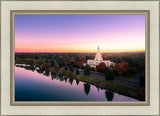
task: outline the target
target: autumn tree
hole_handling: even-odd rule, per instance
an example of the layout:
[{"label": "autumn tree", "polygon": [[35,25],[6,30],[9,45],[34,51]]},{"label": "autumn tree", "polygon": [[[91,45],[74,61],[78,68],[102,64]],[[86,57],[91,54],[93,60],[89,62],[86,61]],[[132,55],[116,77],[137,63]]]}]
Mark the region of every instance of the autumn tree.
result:
[{"label": "autumn tree", "polygon": [[73,76],[73,72],[71,71],[69,71],[67,75],[68,77],[72,77]]},{"label": "autumn tree", "polygon": [[107,68],[104,62],[101,62],[100,64],[96,66],[96,70],[100,72],[105,73]]},{"label": "autumn tree", "polygon": [[48,63],[44,63],[43,66],[45,70],[48,70],[50,66],[50,64]]},{"label": "autumn tree", "polygon": [[118,74],[119,75],[124,76],[128,76],[129,74],[129,68],[130,70],[129,64],[125,62],[121,62],[121,63],[116,64],[114,70],[114,72]]},{"label": "autumn tree", "polygon": [[72,66],[75,62],[74,58],[71,58],[69,62],[69,65]]},{"label": "autumn tree", "polygon": [[59,70],[59,65],[56,65],[54,68],[54,69],[57,73]]}]

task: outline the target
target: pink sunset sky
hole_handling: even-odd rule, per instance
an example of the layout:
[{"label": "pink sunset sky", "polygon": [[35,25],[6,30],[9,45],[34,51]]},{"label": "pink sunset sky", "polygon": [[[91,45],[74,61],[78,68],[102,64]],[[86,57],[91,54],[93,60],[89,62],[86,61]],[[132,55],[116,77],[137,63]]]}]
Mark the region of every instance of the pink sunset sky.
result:
[{"label": "pink sunset sky", "polygon": [[101,52],[141,52],[145,51],[145,15],[15,15],[15,52],[68,52],[75,53],[92,52],[96,52],[99,44]]}]

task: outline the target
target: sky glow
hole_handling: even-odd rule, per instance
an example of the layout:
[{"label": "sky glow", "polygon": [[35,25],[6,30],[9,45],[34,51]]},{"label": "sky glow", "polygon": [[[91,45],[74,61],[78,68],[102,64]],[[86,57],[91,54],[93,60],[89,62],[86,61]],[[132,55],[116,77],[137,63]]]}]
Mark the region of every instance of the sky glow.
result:
[{"label": "sky glow", "polygon": [[102,52],[138,52],[145,51],[145,15],[15,15],[15,52],[67,52],[71,53],[96,52],[99,43],[101,53]]}]

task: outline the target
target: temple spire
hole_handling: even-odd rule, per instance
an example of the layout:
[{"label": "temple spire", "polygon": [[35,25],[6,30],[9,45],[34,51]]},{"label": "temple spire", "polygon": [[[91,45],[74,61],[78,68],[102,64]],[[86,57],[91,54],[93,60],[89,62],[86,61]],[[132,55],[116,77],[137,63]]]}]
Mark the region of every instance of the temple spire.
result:
[{"label": "temple spire", "polygon": [[103,59],[99,49],[99,44],[98,46],[98,50],[95,56],[95,59],[93,60],[99,61],[103,61]]},{"label": "temple spire", "polygon": [[99,51],[99,44],[98,46],[98,53]]}]

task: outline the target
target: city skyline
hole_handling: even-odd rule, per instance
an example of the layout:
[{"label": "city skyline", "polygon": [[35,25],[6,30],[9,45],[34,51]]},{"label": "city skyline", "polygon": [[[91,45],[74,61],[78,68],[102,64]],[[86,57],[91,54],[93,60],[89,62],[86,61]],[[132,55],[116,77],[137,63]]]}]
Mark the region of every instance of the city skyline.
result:
[{"label": "city skyline", "polygon": [[100,46],[100,50],[103,54],[103,52],[145,52],[145,15],[15,15],[15,52],[41,52],[72,53],[92,53],[97,51],[98,44]]}]

